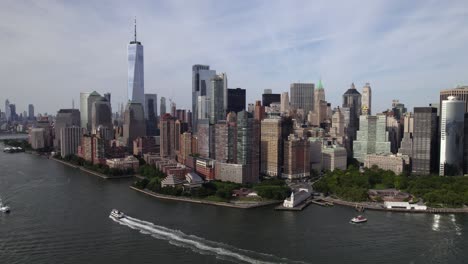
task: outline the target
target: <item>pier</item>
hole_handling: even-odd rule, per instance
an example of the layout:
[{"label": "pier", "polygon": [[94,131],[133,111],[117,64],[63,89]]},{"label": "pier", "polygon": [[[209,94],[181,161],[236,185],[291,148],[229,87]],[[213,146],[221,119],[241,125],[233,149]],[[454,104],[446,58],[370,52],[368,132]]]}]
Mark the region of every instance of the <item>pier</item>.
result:
[{"label": "pier", "polygon": [[301,211],[307,207],[308,205],[313,204],[325,207],[328,207],[333,206],[333,202],[325,201],[321,199],[317,198],[310,197],[310,198],[306,200],[300,204],[294,207],[285,207],[282,205],[275,207],[275,210],[282,211]]}]

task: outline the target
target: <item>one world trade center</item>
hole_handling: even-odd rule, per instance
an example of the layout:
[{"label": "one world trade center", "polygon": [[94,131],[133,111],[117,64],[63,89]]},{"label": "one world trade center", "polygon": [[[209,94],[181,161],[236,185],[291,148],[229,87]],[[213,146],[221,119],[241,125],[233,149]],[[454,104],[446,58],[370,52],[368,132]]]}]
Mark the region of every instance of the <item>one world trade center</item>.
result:
[{"label": "one world trade center", "polygon": [[128,44],[128,88],[127,92],[128,100],[134,103],[139,103],[144,105],[144,66],[143,45],[141,45],[141,42],[137,41],[136,26],[136,21],[135,19],[134,34],[134,40]]}]

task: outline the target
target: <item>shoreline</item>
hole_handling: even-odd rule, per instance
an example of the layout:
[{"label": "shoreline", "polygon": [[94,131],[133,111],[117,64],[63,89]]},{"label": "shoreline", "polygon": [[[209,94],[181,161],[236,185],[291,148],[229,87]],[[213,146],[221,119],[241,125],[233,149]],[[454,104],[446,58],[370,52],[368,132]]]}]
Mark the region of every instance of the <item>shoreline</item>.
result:
[{"label": "shoreline", "polygon": [[147,190],[142,190],[132,186],[129,186],[129,188],[142,193],[159,199],[186,202],[201,204],[226,207],[241,209],[248,209],[262,207],[277,204],[281,201],[275,201],[255,203],[240,205],[242,204],[237,204],[225,202],[217,202],[198,199],[195,199],[184,197],[175,196],[160,194]]},{"label": "shoreline", "polygon": [[65,161],[57,159],[53,157],[48,158],[55,161],[56,161],[65,165],[73,168],[78,169],[87,173],[101,178],[106,180],[113,179],[132,178],[134,177],[134,175],[130,175],[112,176],[108,176],[85,168],[81,166],[75,165]]},{"label": "shoreline", "polygon": [[329,197],[326,197],[321,199],[323,200],[335,204],[343,206],[352,207],[356,207],[356,205],[360,206],[367,210],[381,211],[386,212],[409,213],[416,213],[421,214],[419,213],[434,214],[461,214],[468,213],[468,208],[434,208],[428,207],[427,210],[411,210],[394,208],[390,209],[384,207],[379,205],[371,205],[367,203],[357,202],[351,202],[333,198]]}]

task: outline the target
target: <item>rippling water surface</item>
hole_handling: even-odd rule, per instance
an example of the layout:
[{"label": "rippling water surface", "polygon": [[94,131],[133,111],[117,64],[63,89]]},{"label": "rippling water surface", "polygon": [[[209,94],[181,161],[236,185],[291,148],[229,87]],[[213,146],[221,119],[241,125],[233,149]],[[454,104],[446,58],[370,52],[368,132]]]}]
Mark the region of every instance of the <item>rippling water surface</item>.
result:
[{"label": "rippling water surface", "polygon": [[[347,223],[356,213],[353,209],[344,207],[324,208],[312,205],[301,212],[280,212],[267,208],[244,210],[159,200],[134,192],[128,188],[131,180],[106,181],[46,159],[25,153],[7,154],[0,151],[0,197],[13,208],[10,215],[0,214],[0,263],[210,263],[428,263],[468,263],[468,215],[436,215],[387,213],[367,211],[368,224],[354,225]],[[114,207],[128,214],[129,218],[120,220],[109,218],[109,212]]]}]

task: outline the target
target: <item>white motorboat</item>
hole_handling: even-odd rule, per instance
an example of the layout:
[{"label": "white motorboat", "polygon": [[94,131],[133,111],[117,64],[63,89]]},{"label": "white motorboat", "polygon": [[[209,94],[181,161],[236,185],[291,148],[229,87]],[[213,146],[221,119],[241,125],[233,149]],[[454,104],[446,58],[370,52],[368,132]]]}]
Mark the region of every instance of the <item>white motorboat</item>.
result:
[{"label": "white motorboat", "polygon": [[110,216],[115,218],[120,219],[125,217],[124,213],[117,210],[118,209],[113,209],[111,212]]},{"label": "white motorboat", "polygon": [[362,223],[367,222],[367,218],[363,217],[365,216],[360,215],[359,216],[352,218],[351,221],[353,223]]},{"label": "white motorboat", "polygon": [[11,212],[10,211],[10,207],[7,206],[2,203],[1,198],[0,201],[0,212],[7,213]]}]

